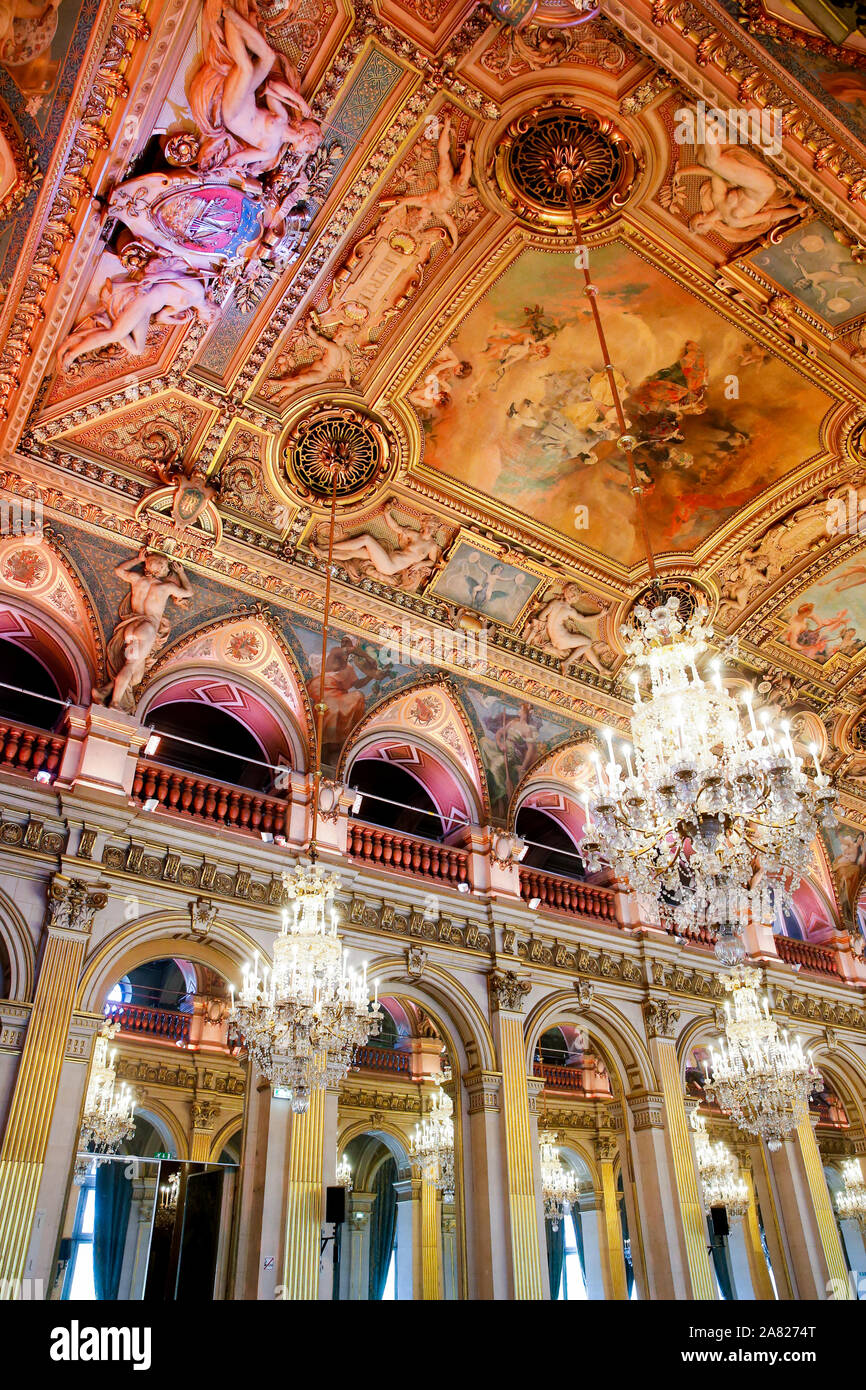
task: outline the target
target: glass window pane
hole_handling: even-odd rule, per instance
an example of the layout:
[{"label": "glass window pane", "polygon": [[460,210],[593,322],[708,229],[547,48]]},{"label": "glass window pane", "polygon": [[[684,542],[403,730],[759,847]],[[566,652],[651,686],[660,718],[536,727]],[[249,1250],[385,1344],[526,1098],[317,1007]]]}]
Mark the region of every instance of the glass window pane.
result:
[{"label": "glass window pane", "polygon": [[83,1191],[83,1206],[81,1210],[79,1231],[81,1235],[92,1235],[94,1226],[95,1198],[95,1190],[92,1186]]},{"label": "glass window pane", "polygon": [[88,1300],[92,1301],[96,1299],[93,1264],[93,1243],[89,1241],[76,1244],[74,1269],[68,1297],[73,1300]]}]

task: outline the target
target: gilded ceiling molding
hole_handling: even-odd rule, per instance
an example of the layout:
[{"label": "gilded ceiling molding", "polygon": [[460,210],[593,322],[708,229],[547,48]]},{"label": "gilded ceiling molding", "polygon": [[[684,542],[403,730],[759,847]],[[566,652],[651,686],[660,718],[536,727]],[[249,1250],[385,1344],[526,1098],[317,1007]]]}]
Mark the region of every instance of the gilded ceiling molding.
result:
[{"label": "gilded ceiling molding", "polygon": [[[723,9],[707,0],[659,0],[651,7],[647,0],[601,0],[601,9],[647,54],[653,57],[687,89],[711,105],[725,109],[729,104],[750,101],[760,106],[781,105],[787,114],[782,118],[787,131],[798,140],[805,153],[820,149],[833,163],[834,172],[848,192],[848,201],[835,195],[821,179],[813,157],[797,160],[784,148],[775,161],[780,171],[799,185],[813,201],[857,238],[863,228],[850,204],[861,196],[866,181],[860,156],[848,152],[850,137],[828,114],[792,83],[792,79]],[[763,68],[775,75],[770,88],[760,88],[757,81]],[[684,42],[690,49],[689,62],[681,53]],[[710,64],[718,75],[715,83],[709,80]]]},{"label": "gilded ceiling molding", "polygon": [[[80,278],[92,252],[99,221],[93,216],[84,235],[75,226],[81,205],[95,197],[89,180],[109,142],[105,129],[128,92],[125,77],[137,48],[153,37],[142,7],[120,0],[113,14],[107,10],[100,20],[90,53],[100,55],[84,64],[79,92],[73,100],[85,113],[76,125],[71,125],[55,151],[22,253],[20,276],[11,284],[7,301],[12,308],[11,316],[0,321],[4,346],[0,352],[0,417],[9,421],[2,435],[7,444],[19,435],[53,350],[56,333],[78,291]],[[144,52],[145,73],[136,84],[134,109],[128,111],[126,127],[115,152],[103,169],[123,163],[137,134],[138,121],[155,86],[185,7],[185,0],[170,0],[155,37]],[[62,277],[58,269],[68,243],[76,242],[74,256],[64,264]],[[28,369],[23,391],[19,371],[26,358]],[[57,284],[47,317],[43,305]],[[33,348],[34,334],[44,318],[38,344]]]}]

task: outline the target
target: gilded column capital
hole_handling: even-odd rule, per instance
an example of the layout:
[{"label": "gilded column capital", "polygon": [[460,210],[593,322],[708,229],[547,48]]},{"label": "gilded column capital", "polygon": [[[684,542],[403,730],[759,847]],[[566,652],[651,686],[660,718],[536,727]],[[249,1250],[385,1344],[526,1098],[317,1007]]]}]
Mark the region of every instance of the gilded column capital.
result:
[{"label": "gilded column capital", "polygon": [[501,1073],[479,1069],[475,1069],[465,1073],[462,1078],[469,1100],[469,1114],[485,1110],[497,1111],[501,1110],[500,1097],[502,1082]]},{"label": "gilded column capital", "polygon": [[667,999],[647,999],[643,1005],[644,1018],[648,1036],[652,1038],[674,1038],[676,1031],[676,1027],[680,1018],[680,1010],[672,1005]]},{"label": "gilded column capital", "polygon": [[616,1139],[613,1135],[598,1135],[595,1141],[595,1151],[597,1160],[600,1164],[605,1163],[612,1163],[616,1160],[618,1152],[618,1147]]},{"label": "gilded column capital", "polygon": [[104,908],[108,901],[107,893],[79,879],[56,874],[52,878],[48,894],[48,911],[47,930],[51,936],[69,938],[79,940],[90,933],[96,912]]},{"label": "gilded column capital", "polygon": [[489,977],[491,1000],[493,1007],[498,1010],[522,1013],[526,996],[530,993],[531,985],[529,981],[520,977],[513,971],[493,971]]},{"label": "gilded column capital", "polygon": [[217,1116],[219,1112],[219,1107],[215,1102],[205,1101],[192,1101],[192,1108],[193,1128],[197,1131],[208,1134],[213,1132]]}]

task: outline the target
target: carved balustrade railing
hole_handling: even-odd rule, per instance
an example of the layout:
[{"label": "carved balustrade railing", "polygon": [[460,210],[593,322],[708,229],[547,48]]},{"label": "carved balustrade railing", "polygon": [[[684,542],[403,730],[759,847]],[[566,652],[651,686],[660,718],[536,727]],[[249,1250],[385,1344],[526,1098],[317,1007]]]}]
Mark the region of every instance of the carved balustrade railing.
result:
[{"label": "carved balustrade railing", "polygon": [[353,820],[349,825],[348,842],[348,858],[387,870],[392,870],[453,886],[469,882],[468,862],[469,856],[466,850],[441,844]]},{"label": "carved balustrade railing", "polygon": [[0,724],[0,768],[35,777],[40,772],[53,775],[59,767],[67,739],[65,734],[57,734],[4,720]]},{"label": "carved balustrade railing", "polygon": [[821,945],[783,936],[776,936],[774,940],[779,957],[791,964],[798,964],[804,969],[812,973],[829,976],[841,977],[841,972],[838,953],[834,947]]},{"label": "carved balustrade railing", "polygon": [[290,806],[289,795],[277,797],[186,773],[152,761],[138,759],[133,786],[133,796],[143,804],[152,802],[151,809],[173,813],[203,821],[228,829],[248,831],[255,834],[285,835]]},{"label": "carved balustrade railing", "polygon": [[104,1012],[107,1020],[120,1023],[121,1034],[144,1035],[178,1044],[184,1044],[189,1040],[192,1014],[146,1005],[138,1005],[130,1003],[110,1002],[105,1005]]},{"label": "carved balustrade railing", "polygon": [[387,1072],[391,1074],[410,1073],[410,1053],[390,1048],[365,1045],[357,1048],[355,1052],[353,1066],[357,1068]]},{"label": "carved balustrade railing", "polygon": [[522,899],[527,902],[538,900],[538,905],[550,911],[593,918],[616,924],[615,893],[610,889],[548,874],[534,869],[521,867],[519,871],[520,891]]}]

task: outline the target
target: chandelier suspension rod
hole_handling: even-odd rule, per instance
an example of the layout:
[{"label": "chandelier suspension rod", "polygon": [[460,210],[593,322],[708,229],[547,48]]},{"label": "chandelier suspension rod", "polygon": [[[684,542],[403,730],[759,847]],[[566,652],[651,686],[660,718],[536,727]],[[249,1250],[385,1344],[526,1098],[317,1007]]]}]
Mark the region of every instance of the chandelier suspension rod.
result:
[{"label": "chandelier suspension rod", "polygon": [[[646,516],[642,502],[642,487],[637,478],[633,454],[636,443],[628,432],[629,426],[626,419],[612,363],[597,302],[598,287],[594,284],[588,266],[584,264],[581,268],[585,279],[585,293],[588,300],[603,357],[603,367],[608,380],[621,436],[617,442],[626,459],[629,472],[630,488],[635,500],[636,511],[645,550],[650,578],[655,580],[658,573],[652,549]],[[576,248],[584,245],[582,228],[575,205],[573,188],[574,174],[569,165],[565,164],[557,171],[556,181],[565,187],[574,231]]]},{"label": "chandelier suspension rod", "polygon": [[332,462],[332,486],[330,506],[328,549],[322,630],[322,648],[319,699],[315,707],[316,715],[316,757],[313,787],[313,796],[309,853],[311,861],[315,862],[317,857],[317,833],[320,789],[322,774],[322,759],[324,719],[327,707],[324,696],[330,611],[333,556],[338,483],[339,477],[339,463],[336,458]]}]

